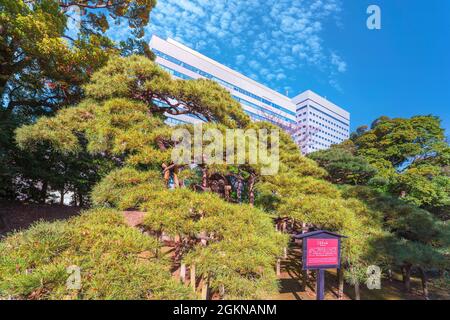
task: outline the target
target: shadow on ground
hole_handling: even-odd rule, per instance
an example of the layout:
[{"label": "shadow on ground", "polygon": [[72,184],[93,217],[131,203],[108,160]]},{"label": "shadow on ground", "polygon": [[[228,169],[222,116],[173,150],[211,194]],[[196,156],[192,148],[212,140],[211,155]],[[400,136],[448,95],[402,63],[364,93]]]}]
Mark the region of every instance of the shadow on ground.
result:
[{"label": "shadow on ground", "polygon": [[[287,258],[281,261],[281,274],[279,278],[280,289],[278,294],[271,298],[278,300],[316,300],[315,286],[316,280],[314,271],[310,271],[308,278],[306,289],[302,291],[301,252],[301,245],[291,242]],[[399,274],[394,273],[393,280],[382,280],[382,290],[370,290],[363,284],[361,284],[361,300],[424,300],[422,294],[421,283],[419,279],[412,277],[411,281],[412,293],[406,293]],[[325,274],[325,300],[337,300],[337,290],[338,284],[336,270],[327,270]],[[450,300],[450,293],[445,288],[450,286],[438,285],[439,279],[432,279],[429,284],[430,298],[434,300]],[[352,300],[355,298],[353,286],[346,283],[344,286],[344,291],[343,300]]]}]

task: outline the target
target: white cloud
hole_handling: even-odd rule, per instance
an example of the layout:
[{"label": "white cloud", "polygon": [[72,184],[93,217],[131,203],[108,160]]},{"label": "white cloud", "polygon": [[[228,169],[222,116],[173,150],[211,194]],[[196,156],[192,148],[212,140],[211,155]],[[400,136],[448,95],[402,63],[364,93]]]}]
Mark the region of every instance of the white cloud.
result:
[{"label": "white cloud", "polygon": [[236,56],[236,63],[237,65],[241,65],[245,60],[245,56],[243,55],[240,55]]},{"label": "white cloud", "polygon": [[219,1],[197,0],[167,0],[159,2],[153,11],[147,33],[154,33],[162,37],[172,37],[187,45],[208,55],[214,53],[214,58],[237,69],[247,75],[282,89],[288,80],[298,74],[300,69],[306,66],[317,68],[328,77],[333,79],[333,87],[337,86],[336,75],[346,71],[347,63],[337,53],[326,47],[323,37],[325,22],[331,19],[338,21],[341,8],[341,0],[267,0],[263,2],[259,0],[223,0]]},{"label": "white cloud", "polygon": [[344,61],[343,61],[341,57],[336,54],[337,53],[332,52],[331,55],[331,61],[332,65],[336,66],[337,70],[338,71],[342,73],[346,72],[347,68],[347,63]]}]

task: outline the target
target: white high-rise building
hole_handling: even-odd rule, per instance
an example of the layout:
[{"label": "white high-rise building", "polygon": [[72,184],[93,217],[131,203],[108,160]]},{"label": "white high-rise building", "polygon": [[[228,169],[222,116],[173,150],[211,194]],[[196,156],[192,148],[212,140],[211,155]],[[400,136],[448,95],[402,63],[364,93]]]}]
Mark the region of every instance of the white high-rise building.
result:
[{"label": "white high-rise building", "polygon": [[[266,120],[277,124],[288,129],[302,148],[303,152],[307,153],[327,148],[332,144],[338,143],[348,138],[350,121],[349,113],[325,99],[309,90],[291,99],[213,60],[195,51],[172,39],[165,40],[153,35],[150,42],[150,47],[157,57],[156,62],[175,77],[185,79],[207,78],[216,81],[229,91],[233,98],[240,102],[245,112],[254,120]],[[196,117],[187,115],[174,116],[168,115],[168,123],[176,124],[181,123],[194,123],[202,121]]]},{"label": "white high-rise building", "polygon": [[308,90],[293,98],[292,101],[296,107],[296,111],[298,126],[300,128],[293,138],[303,146],[302,151],[308,153],[328,148],[333,144],[337,144],[349,138],[350,128],[350,113],[337,106],[328,100],[309,90]]}]

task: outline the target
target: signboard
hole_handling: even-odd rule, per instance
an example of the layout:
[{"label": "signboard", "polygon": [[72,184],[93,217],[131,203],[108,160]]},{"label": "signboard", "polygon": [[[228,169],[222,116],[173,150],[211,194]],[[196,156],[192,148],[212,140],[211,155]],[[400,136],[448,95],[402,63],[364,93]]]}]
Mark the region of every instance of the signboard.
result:
[{"label": "signboard", "polygon": [[339,239],[325,238],[306,238],[305,253],[306,251],[306,267],[311,269],[328,268],[336,268],[339,264]]},{"label": "signboard", "polygon": [[324,300],[324,293],[325,269],[336,269],[340,268],[340,241],[344,236],[329,231],[319,230],[294,236],[295,239],[302,239],[303,245],[303,250],[302,254],[303,260],[303,270],[313,269],[317,270],[317,289],[316,287],[317,300]]},{"label": "signboard", "polygon": [[296,239],[302,239],[303,245],[303,270],[314,269],[331,269],[340,268],[340,250],[341,238],[344,236],[328,231],[320,230],[301,234],[295,236]]}]

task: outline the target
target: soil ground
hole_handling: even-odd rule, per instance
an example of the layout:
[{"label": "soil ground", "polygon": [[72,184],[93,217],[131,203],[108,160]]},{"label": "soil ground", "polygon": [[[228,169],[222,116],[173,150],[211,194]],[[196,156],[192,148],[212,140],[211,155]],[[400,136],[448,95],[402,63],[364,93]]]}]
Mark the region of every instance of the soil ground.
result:
[{"label": "soil ground", "polygon": [[45,205],[33,204],[11,203],[4,203],[0,202],[0,237],[1,237],[12,231],[17,230],[25,229],[31,226],[31,224],[40,220],[51,221],[67,219],[78,214],[82,208],[62,205]]},{"label": "soil ground", "polygon": [[[308,279],[306,290],[302,292],[301,255],[301,244],[291,243],[287,258],[281,261],[280,288],[280,292],[272,298],[276,300],[316,300],[315,283],[315,273],[311,270]],[[404,292],[400,274],[394,273],[392,282],[386,279],[382,279],[381,290],[369,290],[364,283],[360,287],[361,300],[424,300],[422,293],[421,283],[418,278],[412,277],[411,282],[412,292],[408,293]],[[325,300],[337,300],[337,293],[338,283],[336,274],[336,270],[327,270],[325,273]],[[438,279],[431,279],[429,285],[430,299],[435,300],[450,300],[450,291],[443,288],[445,287],[450,289],[450,284],[443,284],[437,285]],[[353,287],[345,282],[343,300],[353,300],[355,297]]]}]

